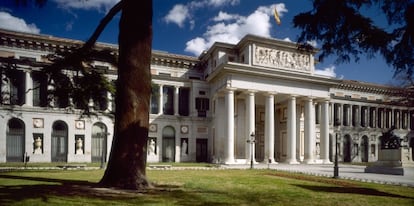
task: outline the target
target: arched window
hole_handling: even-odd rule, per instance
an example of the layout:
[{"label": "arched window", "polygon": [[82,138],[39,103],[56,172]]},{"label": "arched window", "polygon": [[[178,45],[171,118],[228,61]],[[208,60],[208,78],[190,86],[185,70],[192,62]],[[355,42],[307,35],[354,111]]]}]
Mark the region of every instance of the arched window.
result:
[{"label": "arched window", "polygon": [[52,125],[51,146],[51,158],[52,162],[66,162],[67,160],[68,148],[68,128],[66,123],[62,121],[57,121]]},{"label": "arched window", "polygon": [[100,161],[106,162],[107,146],[107,129],[106,125],[100,122],[96,123],[92,126],[92,135],[91,140],[92,140],[91,144],[92,162],[102,162]]},{"label": "arched window", "polygon": [[164,126],[162,133],[162,158],[163,162],[174,162],[175,160],[175,131],[173,127],[169,126],[165,127]]},{"label": "arched window", "polygon": [[16,118],[15,118],[8,120],[6,139],[6,161],[9,162],[23,162],[24,155],[25,151],[24,147],[25,143],[24,139],[25,133],[25,128],[24,123],[20,120]]}]

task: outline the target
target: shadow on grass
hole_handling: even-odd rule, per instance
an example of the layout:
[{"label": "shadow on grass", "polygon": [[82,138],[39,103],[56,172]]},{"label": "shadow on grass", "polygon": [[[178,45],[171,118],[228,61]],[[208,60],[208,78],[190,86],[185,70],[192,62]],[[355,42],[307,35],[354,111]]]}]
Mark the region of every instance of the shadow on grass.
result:
[{"label": "shadow on grass", "polygon": [[10,175],[0,175],[0,178],[33,181],[39,181],[35,184],[5,186],[0,184],[0,205],[9,205],[25,203],[25,201],[34,201],[35,203],[44,205],[51,204],[56,204],[56,201],[65,203],[77,201],[79,205],[89,204],[93,205],[102,204],[111,204],[120,205],[124,204],[145,205],[151,204],[152,205],[203,205],[228,205],[219,201],[202,199],[202,196],[209,192],[212,195],[217,195],[215,191],[198,191],[185,189],[181,186],[171,185],[155,185],[155,187],[138,191],[128,190],[122,190],[107,188],[102,188],[99,184],[86,181],[68,180],[49,178],[33,177],[29,177]]},{"label": "shadow on grass", "polygon": [[346,187],[326,186],[306,185],[293,185],[295,186],[317,192],[335,193],[346,194],[356,194],[374,196],[388,197],[399,198],[410,199],[414,199],[414,198],[395,194],[388,193],[369,188],[351,187]]}]

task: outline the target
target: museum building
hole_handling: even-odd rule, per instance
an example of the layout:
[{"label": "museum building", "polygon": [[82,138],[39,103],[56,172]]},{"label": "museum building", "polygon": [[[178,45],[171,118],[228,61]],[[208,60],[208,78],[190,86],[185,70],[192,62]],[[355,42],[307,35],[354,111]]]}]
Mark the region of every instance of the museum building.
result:
[{"label": "museum building", "polygon": [[[247,35],[236,44],[216,43],[198,57],[186,56],[153,50],[151,67],[152,79],[152,89],[147,161],[152,162],[208,162],[228,164],[247,164],[251,161],[268,163],[311,164],[330,164],[333,160],[336,145],[338,149],[339,160],[345,162],[372,162],[377,160],[382,134],[394,128],[393,133],[399,137],[405,151],[401,156],[412,163],[414,135],[414,106],[407,100],[407,89],[356,81],[339,79],[315,73],[315,50],[302,49],[295,43],[251,35]],[[90,109],[99,115],[86,116],[68,100],[52,98],[46,76],[40,72],[40,66],[48,63],[45,56],[57,51],[68,51],[84,42],[64,38],[0,30],[1,101],[0,106],[0,162],[22,162],[28,158],[32,162],[99,162],[107,160],[111,146],[114,122],[114,98],[110,93],[104,94],[105,102],[89,102]],[[102,70],[109,79],[115,81],[117,77],[117,68],[108,63],[96,60],[93,64]],[[97,49],[109,49],[116,53],[117,45],[98,43]],[[10,71],[4,68],[15,68]]]}]

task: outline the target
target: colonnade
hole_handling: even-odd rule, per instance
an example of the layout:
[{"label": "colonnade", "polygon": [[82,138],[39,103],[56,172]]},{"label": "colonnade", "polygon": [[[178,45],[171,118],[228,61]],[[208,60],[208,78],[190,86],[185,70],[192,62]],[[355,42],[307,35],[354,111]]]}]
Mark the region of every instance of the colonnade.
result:
[{"label": "colonnade", "polygon": [[414,111],[406,109],[397,108],[389,107],[385,107],[365,105],[357,105],[338,103],[333,103],[333,114],[334,126],[360,127],[369,128],[374,128],[389,129],[394,126],[397,129],[413,129],[414,125],[413,126]]},{"label": "colonnade", "polygon": [[[304,162],[308,164],[316,163],[316,154],[315,150],[316,144],[315,103],[320,102],[322,106],[322,112],[320,126],[320,142],[321,152],[320,159],[326,164],[331,163],[329,160],[329,99],[319,100],[309,97],[301,97],[293,95],[289,95],[287,102],[287,117],[286,121],[287,149],[287,154],[285,162],[291,164],[299,164],[297,153],[298,144],[297,139],[297,132],[299,128],[297,124],[298,117],[296,111],[298,98],[305,98],[305,122],[304,134],[305,136],[304,155],[305,153]],[[216,112],[223,111],[225,111],[224,124],[215,124],[216,129],[220,127],[224,128],[223,134],[225,139],[224,143],[223,162],[227,164],[235,163],[235,128],[234,118],[235,116],[235,90],[229,89],[224,90],[224,109],[220,110],[216,108]],[[275,159],[275,139],[277,135],[275,135],[275,97],[279,97],[277,93],[264,93],[265,100],[264,139],[264,160],[267,163],[277,163]],[[255,126],[256,122],[255,115],[255,97],[258,92],[254,91],[247,91],[245,94],[246,109],[245,113],[247,126],[246,131],[247,135],[246,139],[247,141],[250,135],[257,132]],[[250,159],[255,153],[254,149],[250,149],[248,154],[246,154],[246,159],[250,161]],[[216,113],[216,119],[221,114]],[[250,152],[254,153],[252,156]]]}]

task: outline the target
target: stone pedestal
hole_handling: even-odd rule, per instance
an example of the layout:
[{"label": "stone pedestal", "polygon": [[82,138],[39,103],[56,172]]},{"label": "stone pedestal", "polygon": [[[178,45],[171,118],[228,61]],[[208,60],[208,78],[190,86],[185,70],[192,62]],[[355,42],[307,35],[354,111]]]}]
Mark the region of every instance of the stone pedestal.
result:
[{"label": "stone pedestal", "polygon": [[378,157],[378,161],[376,162],[372,165],[365,168],[365,172],[368,173],[389,174],[394,175],[404,175],[404,167],[412,167],[414,166],[410,153],[410,148],[401,147],[397,149],[380,149],[379,152]]}]

